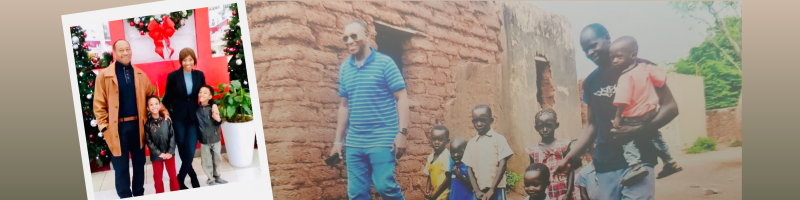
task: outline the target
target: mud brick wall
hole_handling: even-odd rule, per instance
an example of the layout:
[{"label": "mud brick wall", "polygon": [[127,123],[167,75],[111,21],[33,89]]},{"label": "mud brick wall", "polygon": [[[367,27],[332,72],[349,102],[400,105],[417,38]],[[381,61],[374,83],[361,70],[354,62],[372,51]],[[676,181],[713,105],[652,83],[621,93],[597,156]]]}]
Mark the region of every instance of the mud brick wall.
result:
[{"label": "mud brick wall", "polygon": [[[558,113],[558,120],[561,125],[555,132],[555,137],[562,139],[575,139],[581,130],[580,103],[579,93],[577,85],[577,73],[575,68],[574,45],[571,30],[572,26],[566,17],[542,9],[523,2],[503,2],[500,7],[503,25],[501,36],[501,43],[504,50],[503,55],[501,101],[503,108],[499,131],[506,137],[514,153],[508,164],[510,172],[521,174],[529,164],[529,156],[524,152],[525,147],[537,144],[541,140],[541,136],[535,131],[535,114],[546,108],[551,108]],[[521,193],[523,184],[517,184],[515,193]]]},{"label": "mud brick wall", "polygon": [[726,108],[711,110],[706,111],[706,118],[707,132],[708,136],[714,138],[719,141],[721,145],[729,145],[731,141],[737,140],[738,141],[742,141],[742,123],[737,118],[737,114],[739,107],[732,107],[730,108]]},{"label": "mud brick wall", "polygon": [[587,104],[583,102],[583,91],[582,87],[584,80],[582,77],[581,79],[579,79],[578,85],[577,85],[581,101],[581,115],[582,125],[584,125],[587,123],[588,119],[587,113],[588,107],[588,105]]},{"label": "mud brick wall", "polygon": [[[492,2],[251,2],[247,1],[247,8],[261,106],[273,193],[276,199],[346,199],[346,172],[324,166],[323,158],[329,153],[336,128],[338,98],[338,65],[348,56],[341,38],[341,32],[348,21],[360,18],[369,24],[368,36],[374,40],[376,34],[374,20],[380,20],[396,26],[410,28],[424,33],[429,36],[413,36],[402,46],[405,51],[402,61],[411,104],[411,122],[407,153],[398,163],[396,175],[407,199],[423,199],[422,190],[426,183],[422,170],[427,155],[431,153],[426,134],[433,125],[441,123],[451,128],[452,136],[470,137],[475,134],[469,121],[471,108],[477,103],[488,103],[499,112],[500,108],[492,93],[497,91],[487,81],[496,80],[499,73],[499,49],[498,39],[500,20]],[[458,74],[473,77],[466,70],[476,71],[474,77],[483,77],[481,81],[458,86],[456,82]],[[456,101],[456,92],[470,94]]]}]

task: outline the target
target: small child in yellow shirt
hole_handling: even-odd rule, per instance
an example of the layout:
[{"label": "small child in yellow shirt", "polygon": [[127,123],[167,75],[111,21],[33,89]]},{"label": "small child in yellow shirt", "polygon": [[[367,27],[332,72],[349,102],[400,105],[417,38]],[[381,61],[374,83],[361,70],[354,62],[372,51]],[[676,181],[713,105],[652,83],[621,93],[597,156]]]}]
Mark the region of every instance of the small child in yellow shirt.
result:
[{"label": "small child in yellow shirt", "polygon": [[453,162],[451,158],[451,154],[446,147],[449,142],[449,131],[444,125],[436,125],[432,130],[430,136],[430,144],[434,151],[433,153],[428,156],[424,172],[428,177],[428,186],[425,191],[425,200],[448,200],[449,192],[452,177],[451,170],[453,167]]}]

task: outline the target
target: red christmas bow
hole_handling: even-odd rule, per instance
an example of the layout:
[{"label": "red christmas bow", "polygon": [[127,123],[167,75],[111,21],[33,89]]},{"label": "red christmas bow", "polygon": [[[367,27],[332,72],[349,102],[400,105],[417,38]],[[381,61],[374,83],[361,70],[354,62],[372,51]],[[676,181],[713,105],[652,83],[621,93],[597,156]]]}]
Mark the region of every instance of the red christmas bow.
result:
[{"label": "red christmas bow", "polygon": [[168,16],[164,16],[162,20],[162,24],[157,23],[153,18],[148,26],[149,35],[153,40],[156,47],[154,51],[163,58],[165,58],[163,54],[164,48],[165,47],[164,43],[166,43],[166,47],[170,50],[170,58],[174,54],[174,50],[170,46],[170,42],[169,38],[175,33],[174,23]]}]

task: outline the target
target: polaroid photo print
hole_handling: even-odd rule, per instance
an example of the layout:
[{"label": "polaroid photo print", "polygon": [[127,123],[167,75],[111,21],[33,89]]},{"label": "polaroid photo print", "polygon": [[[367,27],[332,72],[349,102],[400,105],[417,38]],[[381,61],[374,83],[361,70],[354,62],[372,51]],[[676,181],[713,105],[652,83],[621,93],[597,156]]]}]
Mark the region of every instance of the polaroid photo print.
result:
[{"label": "polaroid photo print", "polygon": [[67,15],[62,16],[65,44],[69,68],[78,134],[88,199],[100,200],[133,197],[137,199],[186,199],[190,198],[271,199],[272,195],[264,140],[264,136],[245,5],[244,0],[199,0],[195,1],[163,1]]}]

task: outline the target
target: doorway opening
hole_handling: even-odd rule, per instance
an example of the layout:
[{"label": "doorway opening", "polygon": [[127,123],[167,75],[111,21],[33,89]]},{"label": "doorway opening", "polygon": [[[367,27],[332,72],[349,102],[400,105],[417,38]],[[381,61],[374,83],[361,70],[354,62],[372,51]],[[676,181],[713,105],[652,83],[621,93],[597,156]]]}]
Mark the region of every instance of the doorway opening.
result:
[{"label": "doorway opening", "polygon": [[550,67],[550,62],[547,58],[542,55],[538,55],[534,58],[536,65],[536,72],[537,100],[539,103],[541,109],[553,108],[555,104],[555,89],[553,85],[553,78],[552,73]]},{"label": "doorway opening", "polygon": [[393,59],[402,75],[404,76],[404,74],[402,58],[405,51],[402,46],[411,39],[414,35],[420,34],[419,32],[406,28],[395,26],[382,21],[376,20],[374,24],[377,33],[376,38],[376,42],[378,46],[377,51],[381,53],[385,54]]}]

